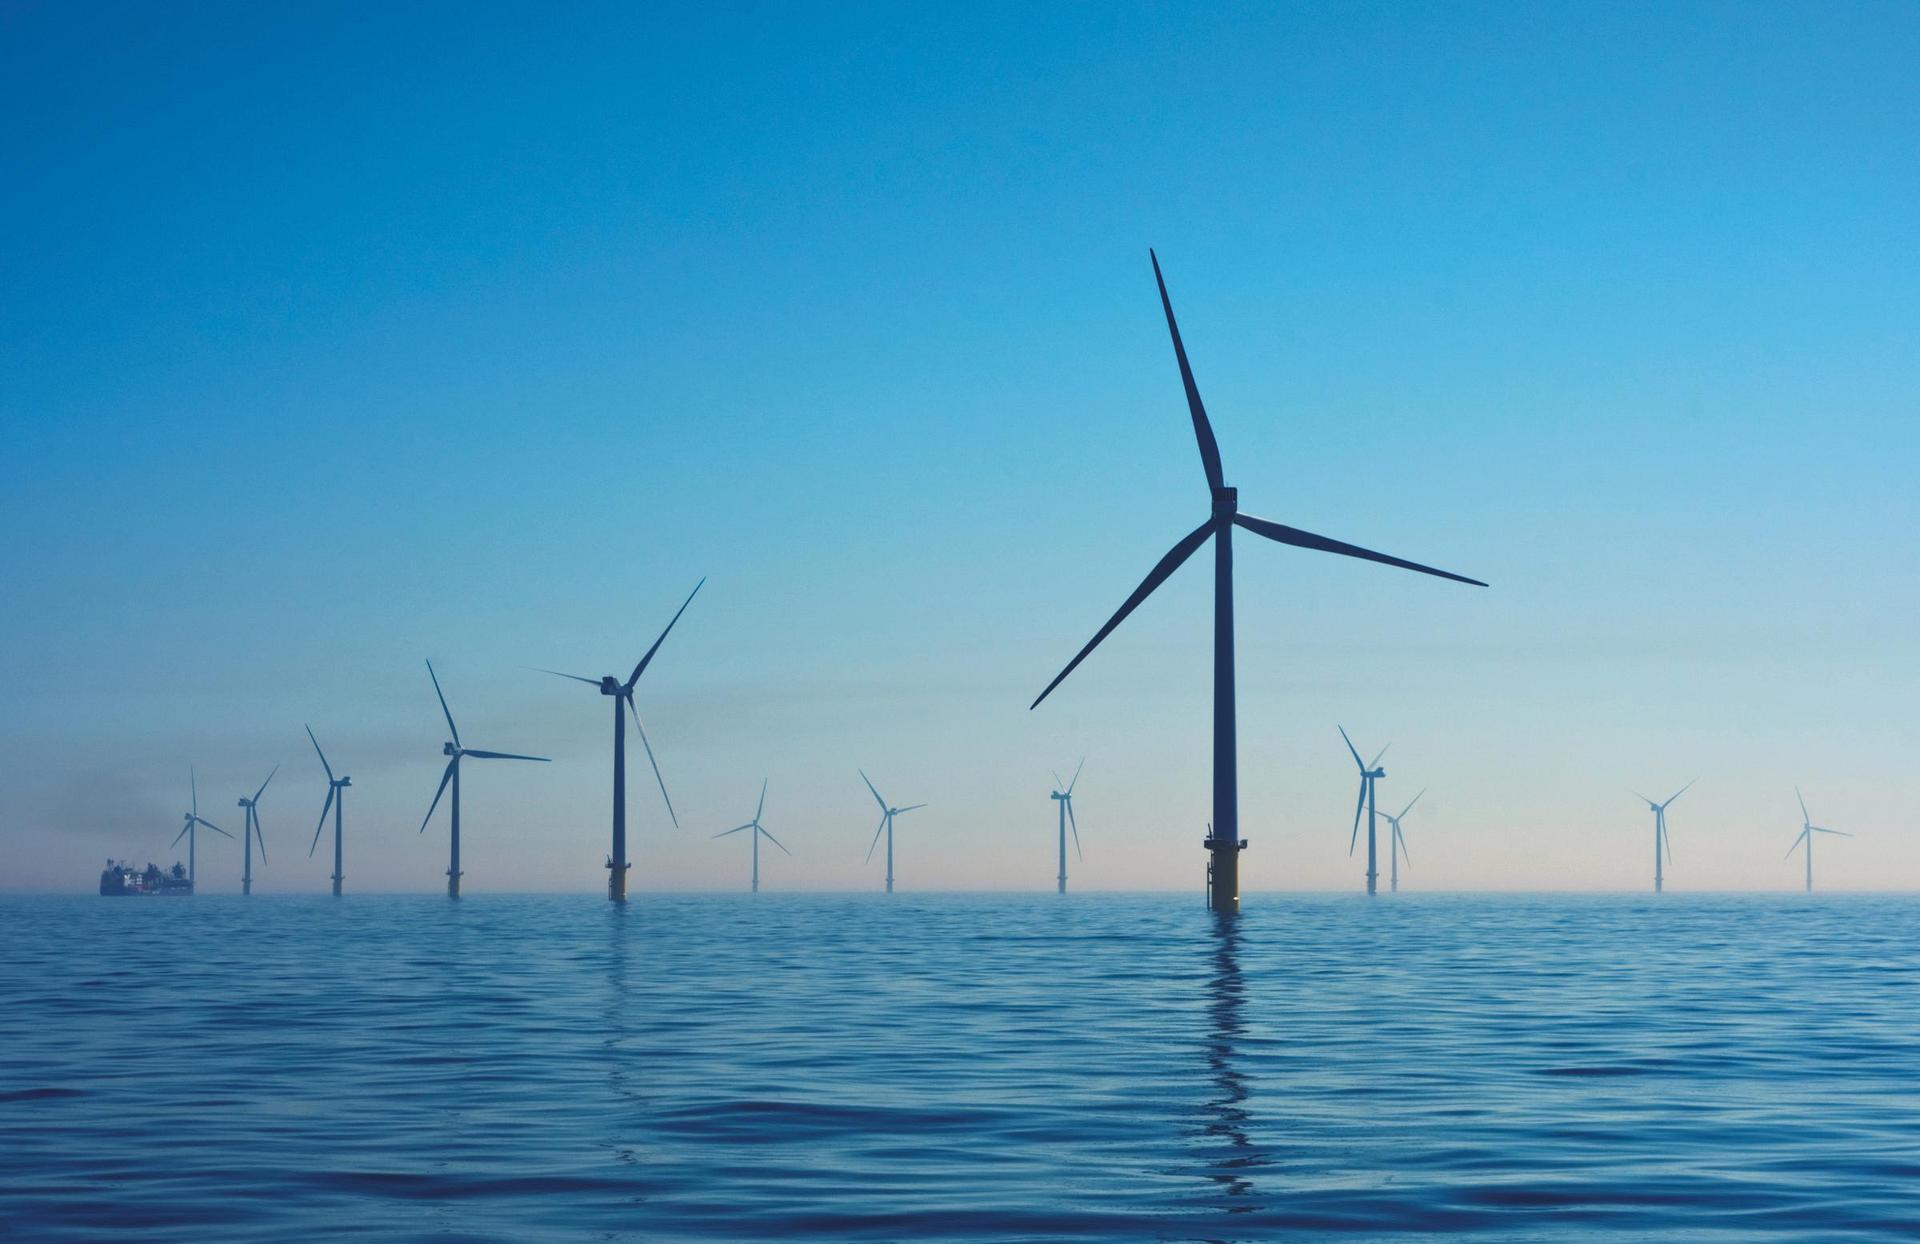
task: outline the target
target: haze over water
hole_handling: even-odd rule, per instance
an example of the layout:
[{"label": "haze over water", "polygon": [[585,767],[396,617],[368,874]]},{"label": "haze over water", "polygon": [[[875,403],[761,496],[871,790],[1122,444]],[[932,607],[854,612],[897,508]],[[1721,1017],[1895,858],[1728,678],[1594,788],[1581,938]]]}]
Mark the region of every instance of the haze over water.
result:
[{"label": "haze over water", "polygon": [[1442,1227],[1472,1239],[1911,1239],[1920,1226],[1920,908],[1904,897],[1248,895],[1244,917],[1224,931],[1193,896],[767,895],[647,897],[623,910],[592,897],[197,898],[187,902],[0,897],[0,1237],[25,1239],[270,1240],[1140,1239],[1412,1238]]}]

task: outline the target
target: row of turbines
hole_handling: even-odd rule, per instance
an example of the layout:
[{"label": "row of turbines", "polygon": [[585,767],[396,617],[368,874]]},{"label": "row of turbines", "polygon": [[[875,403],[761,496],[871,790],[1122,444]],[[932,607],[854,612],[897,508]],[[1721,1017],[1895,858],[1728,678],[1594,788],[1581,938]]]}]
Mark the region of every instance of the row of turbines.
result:
[{"label": "row of turbines", "polygon": [[[1196,384],[1157,256],[1149,254],[1209,492],[1210,509],[1206,519],[1167,552],[1115,612],[1028,706],[1036,710],[1111,632],[1203,545],[1212,542],[1214,559],[1212,813],[1205,840],[1207,901],[1216,912],[1235,913],[1240,903],[1239,854],[1249,844],[1241,835],[1238,815],[1232,536],[1236,528],[1281,544],[1365,560],[1463,584],[1486,588],[1484,581],[1379,552],[1248,514],[1240,509],[1237,489],[1226,484],[1220,450]],[[592,686],[614,702],[613,845],[607,861],[609,897],[618,903],[626,898],[628,867],[625,827],[625,720],[631,714],[673,822],[678,825],[634,701],[636,686],[660,646],[699,589],[699,584],[626,679],[542,671]],[[457,897],[460,884],[460,765],[463,758],[541,762],[547,758],[464,747],[430,663],[429,670],[452,737],[442,748],[448,762],[421,831],[450,787],[451,842],[447,892]],[[1348,748],[1361,772],[1361,787],[1350,850],[1354,850],[1362,810],[1369,822],[1367,891],[1377,892],[1378,863],[1375,825],[1382,816],[1392,825],[1388,867],[1394,889],[1406,851],[1400,825],[1419,795],[1396,815],[1377,812],[1374,785],[1384,774],[1376,758],[1369,764],[1347,738]],[[1058,781],[1051,797],[1059,803],[1059,888],[1066,889],[1066,832],[1079,844],[1070,800],[1074,782]],[[883,834],[887,838],[888,890],[892,891],[893,819],[924,805],[891,806],[862,774],[882,813],[868,860]],[[341,887],[341,804],[351,779],[335,777],[328,765],[328,807],[333,810],[335,834],[334,892]],[[1664,811],[1678,793],[1663,803],[1648,802],[1655,814],[1656,890],[1663,888],[1662,849],[1669,855]],[[750,831],[756,880],[761,837],[786,850],[760,825],[765,787],[754,820],[719,836]],[[251,845],[258,841],[255,805],[266,783],[242,804],[247,810],[247,862],[243,886],[251,891]],[[1841,832],[1818,827],[1805,817],[1802,834],[1792,850],[1806,844],[1810,890],[1812,836]],[[194,827],[215,828],[199,817],[196,809],[187,814],[190,866]]]}]

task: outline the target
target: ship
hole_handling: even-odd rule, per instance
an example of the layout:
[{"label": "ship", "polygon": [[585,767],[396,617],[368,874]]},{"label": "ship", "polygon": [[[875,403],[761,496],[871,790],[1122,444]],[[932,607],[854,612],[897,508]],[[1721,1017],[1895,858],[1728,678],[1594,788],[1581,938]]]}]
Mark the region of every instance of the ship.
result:
[{"label": "ship", "polygon": [[153,895],[185,896],[193,894],[193,884],[184,865],[177,862],[168,870],[164,871],[150,861],[143,870],[126,861],[116,861],[110,858],[100,877],[100,895],[106,896]]}]

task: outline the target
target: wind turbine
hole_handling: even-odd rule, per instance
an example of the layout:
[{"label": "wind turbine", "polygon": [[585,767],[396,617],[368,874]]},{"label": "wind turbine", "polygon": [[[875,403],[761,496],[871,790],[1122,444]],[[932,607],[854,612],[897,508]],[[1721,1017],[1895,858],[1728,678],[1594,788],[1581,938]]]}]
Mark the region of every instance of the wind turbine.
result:
[{"label": "wind turbine", "polygon": [[451,838],[450,863],[447,873],[449,897],[460,897],[460,797],[459,766],[463,757],[547,762],[549,758],[495,752],[464,748],[429,659],[427,666],[452,737],[443,747],[443,754],[450,758],[439,787],[419,832],[424,831],[450,782],[453,788],[450,809]]},{"label": "wind turbine", "polygon": [[754,817],[750,822],[714,835],[715,840],[744,831],[752,831],[752,892],[757,893],[759,889],[759,857],[758,840],[763,836],[786,854],[792,855],[775,837],[760,824],[760,817],[763,812],[767,783],[763,778],[763,787]]},{"label": "wind turbine", "polygon": [[880,835],[884,830],[887,843],[886,866],[886,892],[890,894],[894,889],[893,850],[893,824],[896,816],[927,806],[923,803],[898,808],[889,806],[862,770],[860,775],[882,810],[883,816],[866,858],[870,862],[873,852],[879,841]]},{"label": "wind turbine", "polygon": [[1239,512],[1236,489],[1225,484],[1218,447],[1194,380],[1157,261],[1149,251],[1210,493],[1212,509],[1207,519],[1166,554],[1116,612],[1029,707],[1036,707],[1094,648],[1208,539],[1214,539],[1214,675],[1212,828],[1203,845],[1211,853],[1208,874],[1209,904],[1219,912],[1239,910],[1238,853],[1246,844],[1239,836],[1234,660],[1232,532],[1235,525],[1283,544],[1360,558],[1478,586],[1487,586],[1483,582],[1331,539]]},{"label": "wind turbine", "polygon": [[243,797],[238,800],[238,806],[245,810],[246,826],[243,832],[244,867],[243,874],[243,895],[251,895],[251,864],[252,844],[258,840],[263,865],[267,857],[257,809],[257,804],[272,777],[277,771],[277,764],[252,798]]},{"label": "wind turbine", "polygon": [[1658,803],[1635,791],[1636,796],[1647,803],[1655,818],[1655,869],[1654,888],[1656,893],[1663,892],[1662,848],[1664,844],[1667,864],[1671,862],[1671,847],[1665,819],[1665,809],[1696,782],[1697,778],[1690,781],[1666,800]]},{"label": "wind turbine", "polygon": [[1068,826],[1072,825],[1074,843],[1077,857],[1083,860],[1077,833],[1077,825],[1072,812],[1072,793],[1084,764],[1084,757],[1076,769],[1072,782],[1062,783],[1058,773],[1054,772],[1055,786],[1049,797],[1059,805],[1059,870],[1057,879],[1058,893],[1065,894],[1067,875],[1065,850]]},{"label": "wind turbine", "polygon": [[1377,861],[1376,842],[1375,783],[1386,774],[1378,763],[1390,744],[1382,748],[1371,763],[1363,762],[1343,727],[1338,727],[1359,770],[1360,784],[1350,844],[1350,858],[1354,850],[1362,811],[1367,814],[1369,834],[1368,864],[1366,873],[1367,893],[1372,896],[1377,893]]},{"label": "wind turbine", "polygon": [[1839,831],[1813,825],[1802,795],[1796,786],[1796,796],[1803,811],[1803,830],[1787,853],[1788,859],[1804,840],[1806,855],[1806,892],[1811,893],[1813,889],[1812,854],[1812,835],[1816,833],[1850,837],[1855,836],[1847,831]]},{"label": "wind turbine", "polygon": [[333,897],[341,897],[343,876],[342,855],[342,812],[344,800],[344,789],[351,786],[351,777],[345,776],[335,777],[309,725],[307,731],[326,772],[329,783],[327,798],[321,813],[309,854],[311,859],[325,825],[329,808],[334,814],[334,869],[331,880]]},{"label": "wind turbine", "polygon": [[190,765],[190,786],[192,801],[192,809],[184,814],[184,827],[169,846],[176,845],[183,835],[189,841],[189,857],[188,868],[189,890],[193,887],[195,875],[196,835],[196,826],[203,826],[232,840],[231,834],[199,816],[197,812],[197,778]]},{"label": "wind turbine", "polygon": [[1397,893],[1398,888],[1398,864],[1401,857],[1406,856],[1410,864],[1410,857],[1407,853],[1401,828],[1401,822],[1424,793],[1424,789],[1397,815],[1383,812],[1378,815],[1388,820],[1391,826],[1390,859],[1391,891]]},{"label": "wind turbine", "polygon": [[624,904],[627,894],[627,874],[626,827],[624,721],[623,706],[631,713],[673,823],[677,828],[678,822],[635,704],[634,696],[636,684],[666,637],[704,582],[704,577],[696,586],[658,638],[642,657],[624,684],[613,674],[598,679],[547,669],[541,671],[597,687],[601,695],[614,698],[614,739],[612,849],[607,862],[609,899]]}]

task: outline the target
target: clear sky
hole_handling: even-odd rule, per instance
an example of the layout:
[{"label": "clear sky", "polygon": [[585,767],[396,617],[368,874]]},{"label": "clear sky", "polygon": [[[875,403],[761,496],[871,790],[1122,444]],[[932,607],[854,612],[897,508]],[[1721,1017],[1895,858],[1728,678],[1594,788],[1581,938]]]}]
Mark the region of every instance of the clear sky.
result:
[{"label": "clear sky", "polygon": [[[682,823],[673,829],[641,769],[630,788],[635,889],[745,886],[745,842],[707,835],[745,820],[769,777],[767,888],[878,888],[881,864],[861,864],[877,817],[856,765],[896,802],[929,802],[898,829],[902,888],[1049,887],[1054,871],[1050,772],[1086,755],[1076,887],[1199,889],[1209,778],[1210,568],[1195,559],[1033,714],[1026,705],[1208,505],[1146,254],[1157,246],[1232,481],[1247,511],[1490,580],[1487,591],[1243,538],[1237,541],[1245,887],[1358,888],[1346,843],[1355,777],[1334,726],[1387,753],[1384,803],[1431,789],[1407,824],[1413,888],[1644,888],[1651,870],[1650,796],[1701,779],[1672,812],[1673,889],[1792,887],[1799,782],[1818,820],[1861,836],[1821,841],[1819,879],[1828,889],[1918,887],[1920,324],[1920,8],[1907,4],[706,6],[106,5],[6,1],[0,27],[0,888],[87,890],[106,855],[165,860],[197,765],[204,813],[237,830],[236,800],[270,771],[260,892],[325,889],[328,864],[305,856],[325,791],[303,722],[355,782],[347,812],[349,888],[429,890],[444,884],[445,817],[418,835],[446,737],[422,660],[433,657],[468,745],[553,756],[552,765],[473,764],[463,783],[467,889],[600,889],[609,809],[609,702],[527,666],[624,674],[696,580],[711,578],[642,684],[642,707]],[[202,839],[202,889],[237,889],[238,849]]]}]

